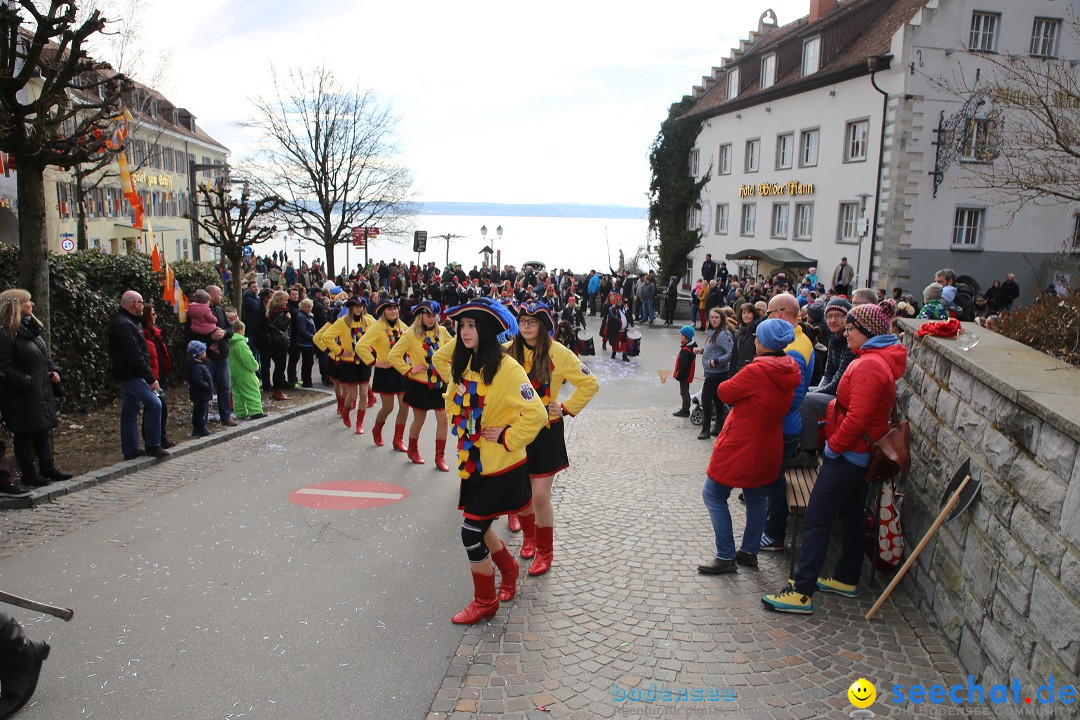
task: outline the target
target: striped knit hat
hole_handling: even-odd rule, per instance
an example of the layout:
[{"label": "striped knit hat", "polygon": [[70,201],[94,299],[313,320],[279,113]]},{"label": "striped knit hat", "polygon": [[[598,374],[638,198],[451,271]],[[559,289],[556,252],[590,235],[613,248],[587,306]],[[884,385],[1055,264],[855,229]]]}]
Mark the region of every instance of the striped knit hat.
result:
[{"label": "striped knit hat", "polygon": [[846,319],[847,323],[853,325],[864,335],[868,338],[889,334],[891,327],[890,319],[878,305],[872,304],[865,304],[854,307],[848,314]]}]

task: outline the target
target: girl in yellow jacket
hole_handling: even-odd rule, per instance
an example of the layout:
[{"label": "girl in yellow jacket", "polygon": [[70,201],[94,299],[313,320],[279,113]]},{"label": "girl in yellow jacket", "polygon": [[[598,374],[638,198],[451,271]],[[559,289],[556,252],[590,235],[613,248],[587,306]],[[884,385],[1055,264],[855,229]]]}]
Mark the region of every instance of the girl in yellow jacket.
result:
[{"label": "girl in yellow jacket", "polygon": [[[383,299],[378,301],[373,311],[375,321],[357,344],[357,354],[366,364],[373,364],[372,385],[373,391],[381,396],[382,401],[372,433],[376,446],[383,446],[382,432],[386,419],[394,409],[396,397],[404,392],[404,380],[398,371],[393,368],[388,360],[391,349],[408,329],[399,319],[398,299]],[[403,440],[409,408],[401,402],[395,420],[395,431],[393,446],[396,451],[407,452]]]},{"label": "girl in yellow jacket", "polygon": [[[459,508],[463,511],[462,540],[472,565],[474,598],[471,604],[452,618],[454,623],[471,624],[496,614],[500,601],[506,602],[515,597],[518,563],[491,527],[495,518],[506,513],[527,511],[532,503],[526,449],[547,421],[546,409],[521,366],[506,354],[496,336],[513,324],[513,316],[499,304],[483,297],[449,310],[448,315],[460,323],[453,352],[449,385],[445,398],[446,412],[458,445],[457,463],[460,482]],[[495,589],[494,566],[499,568],[501,579],[498,596]]]},{"label": "girl in yellow jacket", "polygon": [[439,471],[447,472],[449,468],[445,460],[445,449],[448,429],[443,398],[446,384],[433,365],[434,354],[452,339],[449,332],[439,324],[440,307],[437,302],[426,300],[414,306],[414,320],[408,331],[404,333],[389,353],[388,360],[394,368],[405,377],[403,403],[412,409],[413,421],[409,431],[408,456],[413,463],[421,464],[425,463],[418,450],[419,437],[429,409],[436,413],[436,446],[435,465]]},{"label": "girl in yellow jacket", "polygon": [[[554,316],[550,308],[542,302],[531,302],[518,306],[518,334],[507,346],[510,356],[522,365],[547,409],[548,421],[527,449],[533,501],[532,511],[519,515],[523,538],[520,554],[524,558],[535,558],[528,571],[531,576],[547,573],[553,558],[553,509],[551,501],[551,489],[555,475],[569,465],[562,419],[564,415],[576,416],[599,390],[599,383],[588,367],[570,350],[550,337],[554,327]],[[569,382],[575,389],[563,404],[559,402],[559,391],[564,381]]]},{"label": "girl in yellow jacket", "polygon": [[[354,296],[345,303],[346,314],[339,318],[333,323],[326,325],[312,338],[317,347],[327,352],[334,367],[333,377],[338,398],[338,411],[345,426],[350,427],[350,416],[352,408],[358,405],[355,429],[356,434],[364,434],[363,424],[366,412],[365,403],[372,369],[359,357],[358,348],[363,337],[374,322],[373,318],[365,312],[363,299]],[[358,404],[357,397],[363,398]]]}]

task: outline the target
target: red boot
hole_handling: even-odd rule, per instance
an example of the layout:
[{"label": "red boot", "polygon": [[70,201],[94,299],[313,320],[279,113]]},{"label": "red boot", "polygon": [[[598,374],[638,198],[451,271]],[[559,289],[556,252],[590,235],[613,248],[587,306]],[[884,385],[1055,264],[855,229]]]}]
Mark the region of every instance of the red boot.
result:
[{"label": "red boot", "polygon": [[504,544],[499,552],[493,554],[492,558],[499,570],[501,577],[498,593],[499,602],[508,602],[516,596],[516,583],[520,570],[516,560]]},{"label": "red boot", "polygon": [[372,408],[376,403],[376,397],[374,392],[369,389],[368,393],[367,404],[366,408]]},{"label": "red boot", "polygon": [[372,432],[372,436],[376,446],[382,447],[383,445],[382,431],[385,424],[377,421],[374,426]]},{"label": "red boot", "polygon": [[337,413],[339,416],[343,414],[344,401],[344,397],[339,395],[337,398]]},{"label": "red boot", "polygon": [[350,418],[351,412],[345,409],[344,408],[342,403],[342,410],[339,414],[344,424],[347,428],[352,426]]},{"label": "red boot", "polygon": [[549,526],[545,527],[536,527],[536,553],[534,561],[528,570],[528,574],[534,576],[542,575],[548,571],[552,563],[553,557],[553,527]]},{"label": "red boot", "polygon": [[516,513],[510,513],[508,516],[508,528],[512,533],[516,533],[521,531],[521,523],[519,518]]},{"label": "red boot", "polygon": [[365,409],[362,408],[357,410],[355,425],[355,432],[358,436],[364,434],[364,430],[363,425],[366,413]]},{"label": "red boot", "polygon": [[452,617],[452,622],[459,624],[474,624],[483,619],[493,617],[499,609],[499,602],[496,594],[494,573],[487,575],[479,573],[474,570],[472,574],[474,586],[474,597],[472,603],[463,610]]},{"label": "red boot", "polygon": [[393,442],[393,447],[395,451],[403,452],[407,452],[407,449],[404,443],[405,424],[395,425],[395,432]]},{"label": "red boot", "polygon": [[435,465],[438,470],[444,472],[449,472],[449,467],[446,462],[445,455],[446,439],[442,440],[436,440],[436,448]]},{"label": "red boot", "polygon": [[535,514],[519,515],[523,537],[520,552],[520,557],[527,559],[532,559],[535,555],[535,535],[536,531],[535,518]]},{"label": "red boot", "polygon": [[415,464],[423,464],[425,463],[424,459],[420,456],[418,449],[418,438],[409,438],[409,441],[407,454],[409,459]]}]

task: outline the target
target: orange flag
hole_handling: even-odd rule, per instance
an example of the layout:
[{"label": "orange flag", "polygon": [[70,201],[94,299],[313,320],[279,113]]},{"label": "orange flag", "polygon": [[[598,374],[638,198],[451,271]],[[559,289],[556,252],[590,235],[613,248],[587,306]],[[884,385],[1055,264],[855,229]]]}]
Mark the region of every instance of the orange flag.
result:
[{"label": "orange flag", "polygon": [[174,293],[176,297],[175,305],[178,316],[179,322],[183,323],[187,321],[187,316],[188,300],[182,291],[177,280],[175,284]]},{"label": "orange flag", "polygon": [[166,264],[165,269],[163,285],[163,300],[171,304],[175,305],[175,290],[178,286],[170,266]]},{"label": "orange flag", "polygon": [[154,272],[158,272],[162,271],[161,255],[157,244],[155,243],[151,254],[152,268]]}]

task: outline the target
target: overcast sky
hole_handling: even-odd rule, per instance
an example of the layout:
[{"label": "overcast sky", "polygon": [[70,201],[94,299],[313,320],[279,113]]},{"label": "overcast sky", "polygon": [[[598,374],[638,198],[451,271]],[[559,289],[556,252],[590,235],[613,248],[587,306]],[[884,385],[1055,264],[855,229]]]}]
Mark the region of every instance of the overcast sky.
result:
[{"label": "overcast sky", "polygon": [[772,6],[782,25],[808,14],[809,0],[767,0],[763,3],[672,0],[657,3],[584,0],[525,4],[479,0],[454,3],[414,0],[407,2],[327,0],[290,1],[278,0],[148,0],[142,34],[149,57],[168,57],[169,71],[160,89],[176,104],[189,109],[209,134],[232,150],[234,163],[250,152],[250,143],[232,123],[249,116],[251,96],[268,93],[271,62],[282,75],[288,68],[326,63],[345,84],[375,91],[399,116],[399,144],[415,177],[414,191],[419,200],[525,203],[554,202],[644,206],[650,176],[647,153],[670,104],[689,92],[756,25],[762,12]]}]

